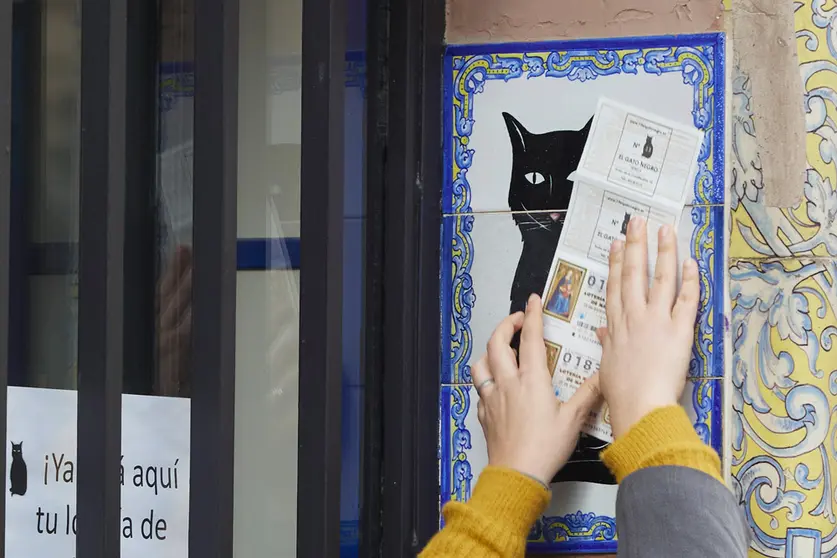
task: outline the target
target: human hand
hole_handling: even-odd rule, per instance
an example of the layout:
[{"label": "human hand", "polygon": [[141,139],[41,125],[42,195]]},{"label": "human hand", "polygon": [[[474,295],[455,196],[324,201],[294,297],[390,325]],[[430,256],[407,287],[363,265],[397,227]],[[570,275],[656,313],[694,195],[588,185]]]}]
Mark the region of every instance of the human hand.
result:
[{"label": "human hand", "polygon": [[157,329],[158,367],[154,390],[154,395],[169,396],[189,396],[189,359],[191,348],[192,255],[190,247],[179,246],[159,284],[157,294]]},{"label": "human hand", "polygon": [[[488,344],[487,353],[471,369],[473,382],[479,394],[478,415],[487,443],[489,464],[513,469],[548,484],[560,468],[564,465],[576,446],[582,424],[599,400],[598,375],[589,378],[568,402],[562,404],[555,396],[547,366],[546,353],[543,335],[542,302],[536,294],[529,298],[525,314],[521,311],[509,316],[496,328]],[[510,343],[515,333],[522,329],[518,362]]]},{"label": "human hand", "polygon": [[683,263],[681,291],[676,296],[677,270],[676,234],[671,226],[660,227],[658,238],[658,253],[653,283],[649,291],[648,278],[647,225],[644,219],[634,218],[629,224],[626,242],[614,241],[611,248],[606,300],[607,326],[597,332],[604,349],[599,371],[602,392],[609,407],[614,438],[619,438],[648,413],[658,408],[678,404],[685,386],[694,334],[694,326],[699,296],[699,276],[696,262],[690,258]]}]

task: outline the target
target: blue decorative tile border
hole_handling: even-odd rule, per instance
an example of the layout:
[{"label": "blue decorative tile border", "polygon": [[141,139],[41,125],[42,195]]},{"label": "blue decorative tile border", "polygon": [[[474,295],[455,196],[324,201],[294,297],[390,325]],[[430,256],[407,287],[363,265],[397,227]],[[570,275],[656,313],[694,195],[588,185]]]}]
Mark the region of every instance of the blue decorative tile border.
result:
[{"label": "blue decorative tile border", "polygon": [[[442,223],[441,270],[440,274],[442,334],[440,420],[440,506],[450,500],[468,500],[474,475],[467,455],[471,447],[471,433],[464,424],[471,404],[468,388],[470,373],[469,362],[473,347],[470,317],[476,297],[471,270],[475,247],[471,234],[474,224],[467,173],[476,154],[468,141],[475,125],[474,106],[487,81],[519,79],[563,79],[585,81],[620,74],[663,74],[677,71],[694,90],[693,123],[706,132],[699,159],[691,217],[694,229],[690,247],[701,273],[701,300],[690,372],[697,383],[692,403],[696,432],[720,454],[722,450],[722,379],[724,368],[724,225],[723,211],[724,189],[725,50],[722,34],[523,44],[450,46],[445,55],[444,152],[443,212],[448,216]],[[542,517],[529,535],[530,551],[574,552],[614,552],[616,547],[615,519],[580,510],[562,517]]]},{"label": "blue decorative tile border", "polygon": [[690,254],[698,264],[700,279],[700,297],[693,349],[689,372],[690,377],[710,377],[721,378],[724,374],[724,250],[725,239],[723,206],[698,205],[690,208],[689,215],[694,228],[690,244]]},{"label": "blue decorative tile border", "polygon": [[533,527],[528,536],[528,549],[535,551],[547,552],[554,549],[552,544],[546,541],[563,541],[567,543],[562,546],[562,552],[592,552],[601,553],[617,551],[615,518],[580,511],[562,516],[543,516]]}]

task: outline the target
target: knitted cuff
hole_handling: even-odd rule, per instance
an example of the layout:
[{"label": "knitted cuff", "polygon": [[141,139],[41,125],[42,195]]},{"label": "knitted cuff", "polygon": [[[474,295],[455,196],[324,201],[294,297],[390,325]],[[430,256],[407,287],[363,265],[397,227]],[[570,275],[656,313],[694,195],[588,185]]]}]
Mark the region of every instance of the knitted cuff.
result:
[{"label": "knitted cuff", "polygon": [[512,469],[491,466],[487,466],[481,473],[469,504],[475,511],[488,514],[507,526],[511,535],[526,536],[534,523],[547,507],[551,497],[550,491],[539,481]]},{"label": "knitted cuff", "polygon": [[648,414],[632,427],[625,436],[616,440],[600,457],[619,482],[638,469],[665,465],[683,466],[702,471],[722,482],[720,471],[720,459],[714,451],[703,443],[695,431],[684,409],[677,405],[657,409]]}]

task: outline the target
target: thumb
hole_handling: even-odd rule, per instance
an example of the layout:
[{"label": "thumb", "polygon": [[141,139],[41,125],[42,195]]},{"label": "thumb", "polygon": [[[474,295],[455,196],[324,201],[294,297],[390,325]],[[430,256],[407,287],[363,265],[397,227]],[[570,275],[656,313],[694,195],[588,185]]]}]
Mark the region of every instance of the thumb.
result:
[{"label": "thumb", "polygon": [[580,386],[574,395],[565,404],[561,406],[561,410],[568,413],[571,420],[577,424],[582,424],[589,414],[601,401],[601,395],[599,383],[599,373],[597,372]]}]

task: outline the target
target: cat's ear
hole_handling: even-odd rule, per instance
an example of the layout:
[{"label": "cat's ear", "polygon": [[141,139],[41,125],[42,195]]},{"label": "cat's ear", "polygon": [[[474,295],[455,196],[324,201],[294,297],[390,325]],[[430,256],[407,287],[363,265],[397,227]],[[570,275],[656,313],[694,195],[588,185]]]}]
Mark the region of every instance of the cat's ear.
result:
[{"label": "cat's ear", "polygon": [[593,119],[592,115],[591,117],[583,128],[579,131],[584,133],[585,134],[589,134],[592,125]]},{"label": "cat's ear", "polygon": [[526,152],[526,142],[530,134],[521,123],[508,113],[504,112],[502,114],[505,121],[508,132],[514,151],[520,150]]}]

